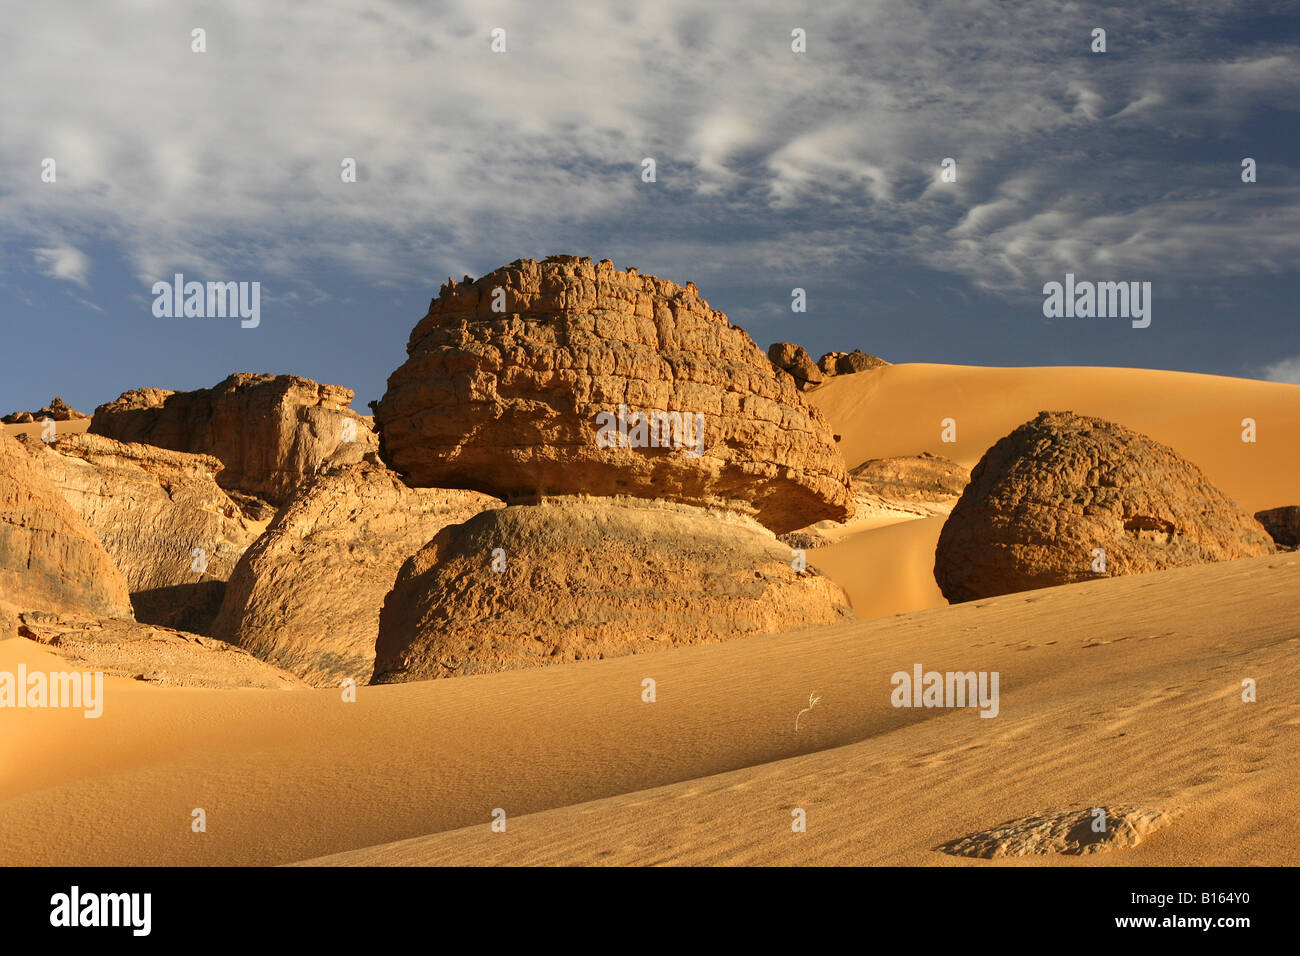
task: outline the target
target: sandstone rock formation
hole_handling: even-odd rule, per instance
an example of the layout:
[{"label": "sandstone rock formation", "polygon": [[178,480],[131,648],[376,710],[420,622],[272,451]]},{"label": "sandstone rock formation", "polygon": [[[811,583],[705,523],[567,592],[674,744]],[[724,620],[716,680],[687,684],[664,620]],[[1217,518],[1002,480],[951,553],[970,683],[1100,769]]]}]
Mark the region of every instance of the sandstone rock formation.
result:
[{"label": "sandstone rock formation", "polygon": [[[1168,811],[1132,806],[1112,806],[1096,808],[1050,808],[1041,813],[1009,821],[985,831],[967,836],[940,846],[935,849],[954,855],[987,859],[1049,854],[1086,855],[1117,849],[1128,849],[1140,845],[1150,834],[1167,825],[1182,814],[1180,809]],[[1099,818],[1095,810],[1105,811],[1104,829],[1094,828]]]},{"label": "sandstone rock formation", "polygon": [[[1273,553],[1274,548],[1262,526],[1207,480],[1198,468],[1166,446],[1115,423],[1066,412],[1043,412],[996,443],[973,469],[971,479],[940,534],[936,550],[935,577],[946,599],[956,602],[1092,579],[1102,575],[1116,576]],[[1099,559],[1093,549],[1104,550],[1104,570],[1093,568]]]},{"label": "sandstone rock formation", "polygon": [[235,688],[290,689],[305,687],[298,679],[222,641],[168,628],[147,625],[121,619],[93,619],[62,613],[24,613],[18,634],[41,644],[68,661],[69,670],[100,671],[108,676],[132,678],[160,685],[231,689]]},{"label": "sandstone rock formation", "polygon": [[773,365],[793,376],[799,388],[807,390],[822,383],[825,377],[807,351],[800,346],[787,342],[777,342],[769,346],[768,355]]},{"label": "sandstone rock formation", "polygon": [[243,557],[233,575],[212,634],[237,645],[317,686],[337,686],[345,677],[367,684],[373,669],[380,610],[402,564],[447,525],[462,523],[484,509],[502,506],[500,501],[472,491],[407,488],[394,473],[374,461],[322,471],[296,493],[266,532]]},{"label": "sandstone rock formation", "polygon": [[179,393],[155,388],[132,390],[96,409],[89,431],[125,442],[144,443],[174,450],[215,456],[225,467],[217,478],[222,487],[264,498],[277,505],[283,503],[304,480],[325,465],[357,462],[378,446],[370,421],[349,409],[354,391],[337,385],[323,385],[299,376],[237,373],[211,388]]},{"label": "sandstone rock formation", "polygon": [[825,377],[852,374],[873,368],[890,365],[890,363],[874,355],[855,350],[851,353],[841,352],[831,352],[824,355],[817,362],[818,367]]},{"label": "sandstone rock formation", "polygon": [[954,500],[960,496],[966,485],[969,476],[966,469],[950,459],[924,452],[919,455],[869,460],[851,470],[851,480],[855,493],[871,493],[887,499],[907,501],[942,502]]},{"label": "sandstone rock formation", "polygon": [[847,518],[852,503],[845,466],[821,413],[806,404],[791,378],[778,372],[748,336],[700,298],[693,284],[685,287],[585,258],[553,256],[542,262],[519,260],[475,281],[448,282],[410,335],[407,362],[393,373],[376,413],[383,459],[411,485],[468,488],[516,501],[563,494],[626,495],[742,510],[776,531],[791,530],[824,518]]},{"label": "sandstone rock formation", "polygon": [[79,420],[87,417],[66,404],[61,397],[56,396],[50,405],[35,412],[14,412],[0,419],[0,423],[9,424],[19,424],[40,421],[48,418],[57,421]]},{"label": "sandstone rock formation", "polygon": [[850,477],[854,495],[854,516],[843,524],[823,521],[802,529],[780,535],[779,540],[793,548],[812,549],[832,544],[851,534],[904,520],[947,516],[952,511],[967,481],[967,470],[949,459],[924,452],[919,455],[869,460],[851,470]]},{"label": "sandstone rock formation", "polygon": [[1300,505],[1292,505],[1263,510],[1255,513],[1254,517],[1265,529],[1278,546],[1293,549],[1300,548]]},{"label": "sandstone rock formation", "polygon": [[791,551],[751,519],[694,507],[627,499],[558,499],[484,512],[462,525],[446,528],[403,566],[381,614],[374,683],[385,683],[466,675],[603,658],[829,624],[852,616],[841,588],[810,567],[801,574],[793,569]]},{"label": "sandstone rock formation", "polygon": [[127,584],[96,536],[63,498],[36,462],[13,437],[0,435],[0,599],[14,611],[50,611],[75,610],[103,616],[130,618],[132,614]]},{"label": "sandstone rock formation", "polygon": [[20,439],[61,494],[98,537],[127,581],[136,620],[205,634],[219,608],[227,579],[242,554],[267,525],[247,517],[213,478],[223,467],[217,459],[140,444],[127,444],[95,434],[69,435],[49,444],[28,435]]}]

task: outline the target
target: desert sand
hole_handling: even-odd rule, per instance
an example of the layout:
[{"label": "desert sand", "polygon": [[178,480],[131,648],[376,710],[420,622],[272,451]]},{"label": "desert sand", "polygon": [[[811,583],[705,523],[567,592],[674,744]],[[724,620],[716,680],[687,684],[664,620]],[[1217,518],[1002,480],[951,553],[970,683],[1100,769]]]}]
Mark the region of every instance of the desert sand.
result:
[{"label": "desert sand", "polygon": [[[887,366],[833,379],[807,396],[829,419],[850,468],[867,459],[930,452],[972,468],[991,444],[1043,410],[1068,410],[1118,421],[1167,445],[1195,463],[1215,484],[1249,512],[1300,501],[1300,386],[1179,372],[1091,367],[1006,368],[909,364]],[[943,521],[897,513],[892,524],[883,519],[812,553],[811,562],[845,588],[860,618],[947,606],[932,575],[934,551]],[[1242,442],[1242,419],[1253,418],[1258,426],[1255,443]],[[943,419],[956,420],[956,442],[942,441]]]},{"label": "desert sand", "polygon": [[[945,607],[930,570],[941,517],[871,526],[809,554],[809,560],[846,588],[861,620],[830,627],[526,671],[359,688],[352,704],[334,689],[209,690],[107,677],[103,718],[86,721],[78,710],[6,710],[0,742],[0,864],[557,864],[745,863],[963,865],[1295,864],[1300,861],[1294,765],[1300,729],[1293,696],[1300,668],[1300,554],[1282,554],[1015,594]],[[833,424],[849,467],[869,458],[932,451],[971,466],[992,442],[1044,408],[1110,417],[1176,448],[1248,510],[1300,502],[1300,387],[1188,374],[1117,369],[998,369],[915,365],[886,367],[839,378],[808,395]],[[988,861],[949,855],[937,846],[1052,807],[1133,806],[1177,815],[1136,847],[1082,856],[1034,856]],[[920,662],[927,670],[999,671],[1000,714],[890,706],[890,675]],[[0,640],[0,669],[59,669],[63,661],[29,640]],[[940,442],[940,419],[957,418],[957,443]],[[1260,423],[1256,445],[1239,440],[1245,416]],[[807,833],[790,829],[795,808],[807,811]],[[1258,683],[1258,702],[1241,700],[1247,677]],[[206,833],[190,829],[195,808],[206,811]],[[642,701],[644,679],[656,681],[655,702]],[[505,833],[490,827],[496,807],[506,813]]]}]

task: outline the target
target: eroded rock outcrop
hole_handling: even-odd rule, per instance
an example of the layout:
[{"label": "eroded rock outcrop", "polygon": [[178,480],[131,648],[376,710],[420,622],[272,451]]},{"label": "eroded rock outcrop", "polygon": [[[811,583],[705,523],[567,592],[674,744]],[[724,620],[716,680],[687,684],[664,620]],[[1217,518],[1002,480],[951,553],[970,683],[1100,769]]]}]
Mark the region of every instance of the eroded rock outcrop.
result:
[{"label": "eroded rock outcrop", "polygon": [[1300,505],[1292,505],[1263,510],[1255,513],[1254,517],[1265,529],[1277,545],[1294,550],[1300,547]]},{"label": "eroded rock outcrop", "polygon": [[130,618],[132,613],[127,583],[92,530],[62,496],[30,454],[12,437],[0,435],[0,599],[15,611],[48,611],[77,610],[97,615]]},{"label": "eroded rock outcrop", "polygon": [[800,389],[807,390],[821,384],[826,377],[804,348],[793,343],[785,342],[777,342],[769,346],[768,355],[773,365],[791,375]]},{"label": "eroded rock outcrop", "polygon": [[137,621],[205,634],[221,604],[225,584],[241,555],[267,525],[248,517],[214,479],[223,466],[215,457],[183,453],[148,445],[123,443],[96,434],[67,435],[50,444],[30,436],[19,438],[60,493],[97,536],[127,581]]},{"label": "eroded rock outcrop", "polygon": [[683,286],[585,258],[554,256],[542,262],[519,260],[475,281],[447,282],[411,335],[407,362],[392,375],[376,413],[384,460],[411,485],[469,488],[515,501],[563,494],[627,495],[741,510],[775,531],[791,530],[821,519],[844,519],[852,508],[846,469],[822,414],[805,403],[792,378],[778,372],[749,336],[701,299],[693,284]]},{"label": "eroded rock outcrop", "polygon": [[756,522],[731,513],[632,499],[565,499],[484,512],[461,525],[445,529],[403,565],[381,615],[374,682],[383,683],[467,675],[611,657],[836,623],[853,616],[841,588],[809,567],[801,572],[792,569],[792,551]]},{"label": "eroded rock outcrop", "polygon": [[37,411],[15,412],[0,418],[0,423],[9,424],[21,424],[50,419],[56,421],[83,420],[86,416],[65,403],[60,396],[56,396],[49,405]]},{"label": "eroded rock outcrop", "polygon": [[1154,832],[1166,826],[1182,814],[1180,809],[1166,810],[1122,805],[1118,806],[1075,808],[1050,808],[1040,813],[1005,822],[986,831],[972,834],[939,846],[937,850],[953,855],[987,859],[1049,854],[1082,855],[1136,847]]},{"label": "eroded rock outcrop", "polygon": [[66,660],[70,670],[103,672],[107,676],[132,678],[159,685],[221,689],[248,688],[287,690],[306,686],[294,676],[284,672],[223,641],[177,630],[120,619],[95,619],[73,614],[36,612],[23,614],[18,634],[43,645]]},{"label": "eroded rock outcrop", "polygon": [[852,353],[840,352],[831,352],[824,355],[817,361],[817,366],[825,378],[852,374],[892,364],[876,356],[856,349]]},{"label": "eroded rock outcrop", "polygon": [[1102,575],[1116,576],[1273,553],[1275,547],[1260,524],[1208,481],[1198,468],[1168,447],[1118,424],[1069,412],[1043,412],[992,446],[972,471],[970,481],[943,528],[936,549],[935,578],[950,603],[1092,579]]},{"label": "eroded rock outcrop", "polygon": [[903,456],[869,460],[851,470],[851,480],[856,494],[870,493],[886,499],[925,502],[955,502],[964,489],[969,476],[967,469],[950,459],[925,452],[915,456]]},{"label": "eroded rock outcrop", "polygon": [[233,575],[212,633],[318,686],[337,686],[345,677],[367,684],[373,669],[380,610],[402,564],[447,525],[462,523],[485,509],[502,506],[499,500],[473,491],[409,488],[383,465],[371,461],[335,468],[317,475],[289,501],[273,524],[243,557]]},{"label": "eroded rock outcrop", "polygon": [[224,466],[217,479],[221,487],[260,497],[281,505],[305,479],[327,465],[357,462],[378,446],[370,420],[349,409],[354,391],[337,385],[323,385],[299,376],[237,373],[211,388],[179,393],[153,388],[132,390],[96,409],[89,431],[122,441],[148,444],[174,450],[215,456]]}]

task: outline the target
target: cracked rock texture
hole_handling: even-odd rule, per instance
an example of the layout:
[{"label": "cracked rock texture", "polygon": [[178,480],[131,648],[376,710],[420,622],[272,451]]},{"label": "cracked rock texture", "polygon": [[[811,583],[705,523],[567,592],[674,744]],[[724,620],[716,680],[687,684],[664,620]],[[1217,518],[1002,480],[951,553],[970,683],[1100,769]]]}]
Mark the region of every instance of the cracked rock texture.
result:
[{"label": "cracked rock texture", "polygon": [[[842,520],[851,515],[852,499],[845,465],[823,415],[805,402],[793,379],[777,370],[747,334],[702,300],[692,282],[684,286],[587,258],[554,255],[544,261],[518,260],[475,281],[447,282],[409,338],[407,362],[393,373],[375,415],[384,460],[413,486],[469,488],[518,502],[565,494],[626,495],[742,511],[778,533],[825,519]],[[703,414],[703,454],[692,458],[666,434],[659,445],[602,447],[597,441],[599,412],[617,414],[620,404],[630,411]]]},{"label": "cracked rock texture", "polygon": [[358,415],[348,407],[355,393],[348,387],[320,384],[300,376],[235,373],[214,387],[182,393],[153,388],[132,390],[95,410],[89,431],[125,442],[143,443],[179,451],[212,455],[224,464],[217,481],[224,488],[257,496],[279,506],[306,478],[327,465],[357,462],[378,446],[369,418]]},{"label": "cracked rock texture", "polygon": [[[1275,553],[1274,544],[1261,525],[1209,482],[1200,470],[1168,447],[1116,423],[1068,412],[1043,412],[996,443],[972,470],[970,481],[941,531],[936,550],[934,576],[947,600],[957,602],[1075,582]],[[1094,549],[1104,549],[1105,571],[1094,570]]]}]

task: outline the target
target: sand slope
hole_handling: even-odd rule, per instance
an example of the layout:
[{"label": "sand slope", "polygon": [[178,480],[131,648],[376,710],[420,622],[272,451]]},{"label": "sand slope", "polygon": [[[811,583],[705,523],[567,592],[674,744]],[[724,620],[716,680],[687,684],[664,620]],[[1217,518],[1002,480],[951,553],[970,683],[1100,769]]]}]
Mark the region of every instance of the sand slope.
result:
[{"label": "sand slope", "polygon": [[[871,862],[988,865],[933,852],[937,844],[1052,805],[1109,802],[1188,809],[1188,815],[1127,854],[1136,863],[1300,862],[1292,760],[1300,735],[1292,691],[1300,674],[1300,555],[1282,555],[1052,589],[839,627],[540,670],[362,689],[358,703],[344,705],[335,691],[189,691],[110,680],[103,718],[92,722],[62,711],[9,711],[0,748],[0,864],[277,863],[356,850],[342,862]],[[889,675],[917,663],[939,670],[998,670],[1002,676],[1001,716],[990,720],[969,711],[893,709]],[[27,641],[0,641],[0,670],[23,658],[34,667],[46,656]],[[791,834],[788,814],[796,805],[809,811],[810,833]],[[1241,678],[1259,681],[1260,703],[1240,703]],[[493,834],[487,825],[496,806],[510,815],[507,834]],[[794,719],[814,690],[824,698],[794,731]],[[207,809],[208,833],[190,833],[190,811]],[[644,677],[657,679],[658,702],[640,700]],[[416,846],[364,848],[428,834]],[[1126,862],[1100,854],[1084,863]]]},{"label": "sand slope", "polygon": [[[915,364],[890,366],[832,379],[807,397],[828,416],[850,468],[868,459],[932,452],[972,468],[991,445],[1042,410],[1071,410],[1116,421],[1165,443],[1200,467],[1214,484],[1251,512],[1282,504],[1300,504],[1300,386],[1187,373],[1115,368],[998,368]],[[873,617],[946,605],[933,577],[934,550],[943,519],[922,519],[848,534],[809,556],[812,563],[846,589],[858,616]],[[1251,416],[1257,423],[1257,442],[1243,443],[1241,420]],[[941,420],[952,417],[957,424],[955,444],[941,441]]]},{"label": "sand slope", "polygon": [[[1300,733],[1294,693],[1300,671],[1300,553],[1280,555],[1006,596],[954,607],[911,610],[936,601],[929,561],[942,519],[917,519],[860,532],[810,554],[810,561],[846,585],[861,615],[909,613],[826,628],[547,669],[361,689],[357,703],[345,703],[337,690],[198,690],[108,678],[102,719],[59,710],[0,710],[0,864],[255,864],[318,860],[334,863],[892,863],[937,865],[1300,864],[1294,761]],[[928,450],[972,465],[991,443],[1042,409],[1061,408],[1111,418],[1172,445],[1247,509],[1299,502],[1300,387],[1124,369],[983,369],[916,365],[892,367],[835,380],[811,396],[830,417],[849,461]],[[1102,804],[1184,811],[1137,848],[1080,857],[987,862],[942,854],[934,847],[1052,807]],[[1002,679],[1001,715],[986,721],[971,710],[894,709],[889,676],[916,663],[935,670],[998,670]],[[0,670],[67,666],[28,640],[0,641]],[[959,443],[939,442],[939,420],[957,417]],[[1240,419],[1259,421],[1259,443],[1240,443]],[[490,831],[491,812],[499,806],[508,813],[507,833]],[[1241,702],[1241,680],[1258,681],[1259,703]],[[789,830],[794,807],[807,811],[808,833]],[[207,833],[191,832],[191,810],[207,811]],[[657,702],[642,702],[644,678],[657,680]],[[813,691],[823,699],[793,727]]]},{"label": "sand slope", "polygon": [[[993,443],[1042,410],[1067,410],[1113,420],[1161,441],[1200,467],[1211,481],[1251,512],[1278,505],[1300,503],[1300,479],[1300,386],[1180,372],[1116,368],[1070,367],[999,368],[905,363],[834,379],[807,397],[828,416],[850,468],[867,459],[931,451],[972,467]],[[1257,442],[1243,443],[1241,421],[1248,417],[1257,421]],[[941,441],[941,420],[956,419],[957,442]]]}]

